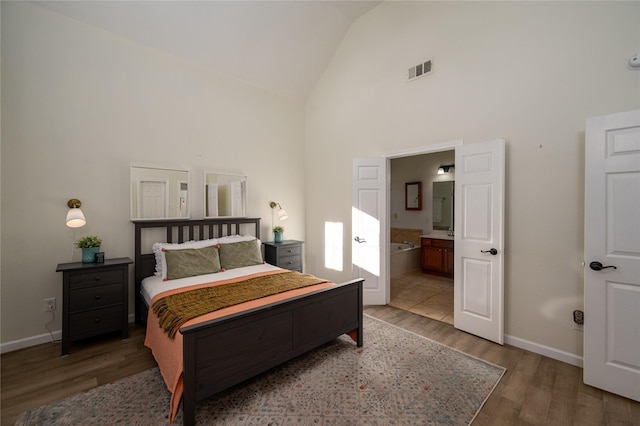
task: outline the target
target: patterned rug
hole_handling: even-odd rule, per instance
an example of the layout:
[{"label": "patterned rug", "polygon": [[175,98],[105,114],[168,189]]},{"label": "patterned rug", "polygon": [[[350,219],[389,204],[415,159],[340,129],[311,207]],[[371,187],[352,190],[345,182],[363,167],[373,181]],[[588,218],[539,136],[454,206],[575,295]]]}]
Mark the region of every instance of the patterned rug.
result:
[{"label": "patterned rug", "polygon": [[[364,347],[358,349],[352,340],[344,336],[197,405],[197,423],[203,425],[469,425],[505,372],[504,368],[496,366],[410,332],[365,315]],[[158,371],[155,367],[150,370],[20,414],[15,425],[167,425],[170,396]],[[181,410],[174,424],[182,424]]]}]

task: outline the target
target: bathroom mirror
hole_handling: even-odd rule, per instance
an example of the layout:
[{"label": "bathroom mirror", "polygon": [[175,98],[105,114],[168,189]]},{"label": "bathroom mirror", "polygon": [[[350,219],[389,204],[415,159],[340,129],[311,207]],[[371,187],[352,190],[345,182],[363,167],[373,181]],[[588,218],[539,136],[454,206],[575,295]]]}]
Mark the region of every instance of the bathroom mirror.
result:
[{"label": "bathroom mirror", "polygon": [[207,218],[220,217],[246,217],[248,208],[247,185],[247,176],[241,173],[219,172],[204,172],[204,215]]},{"label": "bathroom mirror", "polygon": [[189,218],[189,171],[185,170],[157,168],[152,167],[130,166],[130,214],[132,220],[147,219]]},{"label": "bathroom mirror", "polygon": [[422,193],[421,182],[409,182],[405,184],[405,210],[422,210]]},{"label": "bathroom mirror", "polygon": [[438,182],[433,182],[433,201],[432,206],[433,228],[435,230],[454,230],[454,181],[440,181]]}]

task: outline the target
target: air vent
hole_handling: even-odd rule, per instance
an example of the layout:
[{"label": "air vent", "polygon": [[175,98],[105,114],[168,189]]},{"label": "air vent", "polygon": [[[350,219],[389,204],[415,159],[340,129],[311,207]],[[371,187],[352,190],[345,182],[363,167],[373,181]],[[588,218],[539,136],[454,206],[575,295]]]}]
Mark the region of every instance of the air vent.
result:
[{"label": "air vent", "polygon": [[408,71],[408,82],[424,76],[433,72],[433,64],[431,59],[412,67]]}]

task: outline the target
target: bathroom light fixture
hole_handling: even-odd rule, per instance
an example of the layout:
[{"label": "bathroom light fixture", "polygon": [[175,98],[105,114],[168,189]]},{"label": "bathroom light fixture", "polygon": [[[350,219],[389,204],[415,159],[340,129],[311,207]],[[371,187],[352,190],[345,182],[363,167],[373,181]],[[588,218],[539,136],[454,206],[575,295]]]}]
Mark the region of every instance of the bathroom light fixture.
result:
[{"label": "bathroom light fixture", "polygon": [[437,174],[452,173],[454,170],[454,164],[449,164],[451,165],[443,165],[438,168],[437,173]]},{"label": "bathroom light fixture", "polygon": [[84,226],[86,222],[85,216],[80,208],[81,204],[80,200],[76,199],[70,199],[67,203],[69,210],[66,217],[66,225],[72,228],[76,228]]}]

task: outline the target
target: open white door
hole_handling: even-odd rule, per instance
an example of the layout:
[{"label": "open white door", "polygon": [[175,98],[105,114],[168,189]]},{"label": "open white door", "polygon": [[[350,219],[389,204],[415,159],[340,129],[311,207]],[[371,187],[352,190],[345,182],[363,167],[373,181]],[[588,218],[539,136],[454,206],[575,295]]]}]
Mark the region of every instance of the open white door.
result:
[{"label": "open white door", "polygon": [[352,274],[354,278],[359,277],[364,278],[363,295],[365,305],[383,305],[389,303],[389,292],[387,288],[387,260],[383,256],[381,245],[386,244],[386,233],[382,226],[386,223],[386,199],[385,195],[386,187],[386,158],[355,158],[353,163],[352,224]]},{"label": "open white door", "polygon": [[636,400],[640,402],[640,110],[587,119],[585,162],[585,229],[584,318],[584,383]]},{"label": "open white door", "polygon": [[454,326],[459,329],[503,345],[503,312],[504,216],[505,140],[500,140],[464,145],[456,147],[455,160],[455,258],[454,281]]}]

